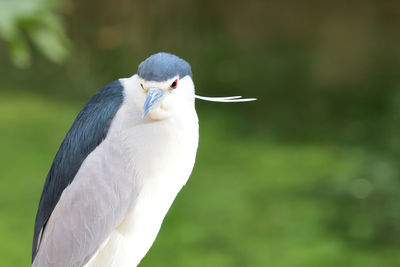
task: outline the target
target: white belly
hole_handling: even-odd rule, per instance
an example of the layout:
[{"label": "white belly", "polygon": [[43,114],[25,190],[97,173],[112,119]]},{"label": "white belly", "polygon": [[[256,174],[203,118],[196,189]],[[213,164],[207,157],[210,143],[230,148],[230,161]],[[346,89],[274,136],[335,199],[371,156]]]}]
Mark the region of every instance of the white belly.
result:
[{"label": "white belly", "polygon": [[153,194],[151,198],[138,196],[138,198],[133,209],[127,217],[122,222],[111,234],[109,238],[93,259],[87,266],[136,266],[145,255],[150,248],[158,233],[165,215],[173,201],[176,194],[164,195],[155,195]]},{"label": "white belly", "polygon": [[109,134],[112,136],[107,141],[114,146],[119,143],[113,142],[112,134],[119,135],[116,139],[121,140],[121,133],[126,142],[121,145],[126,152],[134,161],[130,162],[133,171],[130,175],[134,180],[136,197],[127,215],[120,225],[116,227],[109,237],[86,266],[136,266],[148,251],[155,239],[167,212],[177,194],[188,179],[194,164],[198,141],[198,126],[196,117],[190,125],[180,125],[180,122],[167,120],[159,122],[148,121],[143,124],[137,125],[129,129],[123,129]]}]

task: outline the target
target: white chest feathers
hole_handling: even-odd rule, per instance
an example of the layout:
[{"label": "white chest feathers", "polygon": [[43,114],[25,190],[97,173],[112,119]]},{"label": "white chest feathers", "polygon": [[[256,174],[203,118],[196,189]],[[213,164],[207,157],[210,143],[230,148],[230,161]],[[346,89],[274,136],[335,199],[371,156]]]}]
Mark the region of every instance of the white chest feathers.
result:
[{"label": "white chest feathers", "polygon": [[194,106],[182,113],[161,121],[154,121],[149,118],[139,119],[141,107],[129,99],[130,92],[125,92],[128,96],[115,117],[105,140],[87,159],[96,163],[85,162],[82,168],[97,168],[99,160],[105,169],[111,169],[115,166],[124,166],[118,170],[114,170],[112,177],[103,177],[118,188],[116,194],[124,195],[131,194],[127,210],[126,215],[122,221],[114,230],[87,265],[88,266],[136,266],[148,251],[155,239],[166,214],[177,194],[188,179],[194,165],[198,142],[198,121]]}]

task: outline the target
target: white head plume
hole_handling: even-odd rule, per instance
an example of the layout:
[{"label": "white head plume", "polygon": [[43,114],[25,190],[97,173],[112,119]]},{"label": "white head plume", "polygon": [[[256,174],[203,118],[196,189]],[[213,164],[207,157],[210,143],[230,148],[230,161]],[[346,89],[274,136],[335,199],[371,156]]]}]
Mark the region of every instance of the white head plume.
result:
[{"label": "white head plume", "polygon": [[219,97],[210,97],[195,95],[195,98],[207,101],[216,102],[245,102],[254,101],[258,99],[256,98],[242,98],[242,96],[237,96]]}]

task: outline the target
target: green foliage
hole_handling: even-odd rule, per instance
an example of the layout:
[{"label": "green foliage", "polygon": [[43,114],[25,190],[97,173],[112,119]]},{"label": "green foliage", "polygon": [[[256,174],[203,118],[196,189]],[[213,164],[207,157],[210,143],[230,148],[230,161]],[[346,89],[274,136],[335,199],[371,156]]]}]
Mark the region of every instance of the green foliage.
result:
[{"label": "green foliage", "polygon": [[61,1],[47,0],[18,0],[12,1],[4,0],[0,0],[0,38],[6,41],[9,45],[10,55],[13,62],[16,66],[23,67],[29,66],[31,62],[31,47],[30,42],[45,56],[50,60],[56,63],[61,63],[66,57],[68,53],[69,41],[66,35],[59,16],[53,12],[56,2],[59,6]]}]

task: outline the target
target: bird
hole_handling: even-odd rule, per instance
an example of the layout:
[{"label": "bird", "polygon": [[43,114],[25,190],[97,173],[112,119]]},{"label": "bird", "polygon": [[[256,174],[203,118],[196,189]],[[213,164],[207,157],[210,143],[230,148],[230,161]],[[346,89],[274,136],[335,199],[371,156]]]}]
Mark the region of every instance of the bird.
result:
[{"label": "bird", "polygon": [[32,266],[137,266],[151,247],[160,229],[163,220],[177,194],[186,183],[194,166],[198,144],[199,132],[198,118],[195,108],[195,99],[219,102],[243,102],[256,100],[239,96],[227,97],[207,97],[196,95],[190,64],[177,56],[166,52],[160,52],[152,55],[139,64],[137,73],[128,78],[121,78],[104,86],[91,97],[79,113],[58,149],[45,181],[36,216],[32,249]]}]

